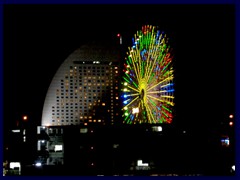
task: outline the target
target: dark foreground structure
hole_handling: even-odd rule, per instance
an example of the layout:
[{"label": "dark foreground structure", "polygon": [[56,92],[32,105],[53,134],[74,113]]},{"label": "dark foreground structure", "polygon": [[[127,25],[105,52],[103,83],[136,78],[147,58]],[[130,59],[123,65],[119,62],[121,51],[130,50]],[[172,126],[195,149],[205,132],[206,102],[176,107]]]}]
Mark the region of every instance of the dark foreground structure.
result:
[{"label": "dark foreground structure", "polygon": [[[195,130],[191,132],[177,130],[171,126],[167,125],[153,125],[117,126],[97,126],[93,124],[89,126],[41,127],[39,130],[38,142],[43,142],[37,147],[40,153],[37,161],[33,164],[22,167],[21,175],[40,175],[93,176],[129,176],[133,175],[154,176],[194,176],[217,175],[232,175],[231,168],[234,158],[229,146],[221,144],[220,136],[210,139],[200,131]],[[38,162],[42,165],[35,166]]]}]

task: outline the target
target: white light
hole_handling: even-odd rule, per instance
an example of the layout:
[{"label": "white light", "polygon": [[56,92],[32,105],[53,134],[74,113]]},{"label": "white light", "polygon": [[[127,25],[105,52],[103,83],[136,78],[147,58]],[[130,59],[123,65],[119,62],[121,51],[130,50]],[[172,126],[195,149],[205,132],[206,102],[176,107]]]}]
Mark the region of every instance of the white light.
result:
[{"label": "white light", "polygon": [[20,130],[12,130],[12,132],[16,133],[20,132]]},{"label": "white light", "polygon": [[235,171],[235,165],[233,165],[232,168],[233,171]]},{"label": "white light", "polygon": [[44,143],[46,141],[42,140],[41,142]]},{"label": "white light", "polygon": [[124,82],[124,86],[127,86],[129,84],[126,82]]},{"label": "white light", "polygon": [[132,114],[139,113],[139,108],[137,107],[138,108],[133,108],[132,110]]},{"label": "white light", "polygon": [[34,165],[38,167],[42,166],[43,165],[39,162]]},{"label": "white light", "polygon": [[62,145],[55,145],[54,149],[55,153],[57,151],[62,151],[63,147],[62,149]]},{"label": "white light", "polygon": [[152,129],[154,131],[161,132],[162,131],[162,127],[160,126],[153,126]]},{"label": "white light", "polygon": [[14,169],[16,167],[20,168],[21,164],[20,166],[20,162],[10,162],[10,169]]},{"label": "white light", "polygon": [[162,131],[162,127],[160,126],[158,126],[157,129],[157,131]]},{"label": "white light", "polygon": [[149,166],[148,163],[142,163],[142,160],[138,160],[137,162],[137,166]]}]

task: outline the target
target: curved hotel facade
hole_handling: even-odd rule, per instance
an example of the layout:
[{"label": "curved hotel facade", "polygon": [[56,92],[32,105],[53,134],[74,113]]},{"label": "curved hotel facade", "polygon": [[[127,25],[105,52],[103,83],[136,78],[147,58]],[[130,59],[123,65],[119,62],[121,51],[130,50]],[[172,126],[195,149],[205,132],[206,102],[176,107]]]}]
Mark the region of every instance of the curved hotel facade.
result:
[{"label": "curved hotel facade", "polygon": [[54,126],[77,125],[83,124],[86,125],[90,123],[113,124],[119,115],[119,110],[120,104],[118,99],[119,97],[119,91],[118,87],[119,81],[119,73],[120,52],[119,47],[94,43],[92,43],[81,47],[72,53],[62,64],[53,78],[47,93],[43,107],[42,118],[42,126]]}]

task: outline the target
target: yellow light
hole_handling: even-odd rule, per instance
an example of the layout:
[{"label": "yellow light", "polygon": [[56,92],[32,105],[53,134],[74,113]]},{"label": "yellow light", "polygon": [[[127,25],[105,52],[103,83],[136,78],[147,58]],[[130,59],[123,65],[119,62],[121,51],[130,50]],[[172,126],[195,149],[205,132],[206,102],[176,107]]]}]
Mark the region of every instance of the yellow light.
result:
[{"label": "yellow light", "polygon": [[125,93],[127,90],[127,88],[122,89],[124,90]]},{"label": "yellow light", "polygon": [[129,108],[125,107],[124,106],[124,110],[127,110]]},{"label": "yellow light", "polygon": [[127,86],[129,84],[126,82],[124,82],[124,86]]},{"label": "yellow light", "polygon": [[128,116],[128,113],[126,111],[125,116]]}]

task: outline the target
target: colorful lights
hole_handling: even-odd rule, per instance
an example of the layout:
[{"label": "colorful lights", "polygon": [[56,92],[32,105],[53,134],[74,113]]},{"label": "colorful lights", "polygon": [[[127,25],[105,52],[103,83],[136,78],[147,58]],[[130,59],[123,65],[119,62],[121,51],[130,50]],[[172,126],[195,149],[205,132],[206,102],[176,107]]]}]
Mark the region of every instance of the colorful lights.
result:
[{"label": "colorful lights", "polygon": [[174,94],[174,85],[173,81],[174,77],[172,65],[172,61],[173,57],[165,34],[156,29],[156,27],[150,25],[142,26],[142,30],[137,32],[132,40],[133,46],[128,48],[127,56],[125,59],[123,81],[123,85],[122,89],[123,93],[122,97],[124,108],[123,106],[124,121],[129,124],[144,123],[171,123],[173,118]]}]

